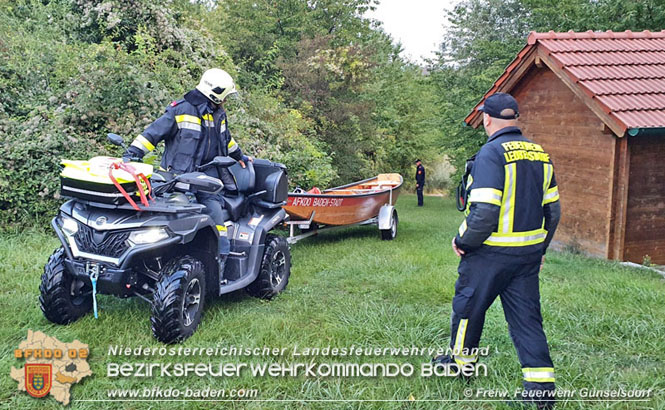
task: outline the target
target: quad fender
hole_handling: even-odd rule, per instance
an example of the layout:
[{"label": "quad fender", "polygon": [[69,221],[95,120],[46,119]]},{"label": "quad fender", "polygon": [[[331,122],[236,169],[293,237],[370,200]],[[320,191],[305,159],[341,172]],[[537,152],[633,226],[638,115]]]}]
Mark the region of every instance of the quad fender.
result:
[{"label": "quad fender", "polygon": [[394,206],[386,204],[381,207],[379,212],[378,219],[378,226],[379,230],[383,230],[390,229],[392,225],[392,222]]},{"label": "quad fender", "polygon": [[287,217],[286,212],[281,208],[266,212],[265,216],[262,220],[257,226],[254,240],[254,244],[263,244],[265,241],[266,235],[276,226],[284,221]]},{"label": "quad fender", "polygon": [[219,293],[227,293],[244,288],[256,280],[259,274],[262,258],[264,253],[266,236],[273,228],[286,219],[287,215],[283,208],[273,210],[268,210],[262,209],[264,217],[254,226],[247,224],[243,224],[238,228],[241,232],[246,231],[253,231],[253,236],[251,239],[251,244],[245,249],[248,253],[247,266],[247,274],[239,280],[227,285]]}]

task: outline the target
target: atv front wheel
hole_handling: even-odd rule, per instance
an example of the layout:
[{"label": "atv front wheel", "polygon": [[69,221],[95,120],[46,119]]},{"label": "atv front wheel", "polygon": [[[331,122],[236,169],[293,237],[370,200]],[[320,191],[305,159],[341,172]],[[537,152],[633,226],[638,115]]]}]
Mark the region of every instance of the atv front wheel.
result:
[{"label": "atv front wheel", "polygon": [[266,238],[266,244],[259,274],[255,281],[247,287],[248,293],[255,297],[266,299],[270,299],[285,289],[287,285],[290,276],[291,258],[290,251],[286,239],[277,235],[268,234]]},{"label": "atv front wheel", "polygon": [[175,257],[165,265],[161,272],[161,278],[157,283],[153,298],[151,321],[152,332],[156,339],[167,344],[175,343],[185,340],[193,334],[200,322],[202,316],[206,291],[205,274],[202,262],[191,256]]},{"label": "atv front wheel", "polygon": [[41,279],[39,300],[41,309],[44,315],[49,321],[59,324],[67,324],[75,321],[83,316],[91,310],[92,304],[91,289],[82,281],[76,279],[71,275],[67,273],[64,261],[64,250],[61,246],[50,257],[44,269]]}]

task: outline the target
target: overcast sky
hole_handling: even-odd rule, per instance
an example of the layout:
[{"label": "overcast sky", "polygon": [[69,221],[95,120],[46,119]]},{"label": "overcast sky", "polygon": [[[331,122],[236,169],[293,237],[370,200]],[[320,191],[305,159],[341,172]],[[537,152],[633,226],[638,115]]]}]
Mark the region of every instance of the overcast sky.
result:
[{"label": "overcast sky", "polygon": [[375,11],[367,13],[367,17],[373,18],[383,22],[383,27],[386,32],[391,35],[396,42],[401,42],[404,50],[402,56],[419,63],[423,61],[422,57],[429,58],[434,57],[434,52],[438,47],[443,37],[444,26],[447,22],[445,10],[450,10],[460,0],[381,0]]}]

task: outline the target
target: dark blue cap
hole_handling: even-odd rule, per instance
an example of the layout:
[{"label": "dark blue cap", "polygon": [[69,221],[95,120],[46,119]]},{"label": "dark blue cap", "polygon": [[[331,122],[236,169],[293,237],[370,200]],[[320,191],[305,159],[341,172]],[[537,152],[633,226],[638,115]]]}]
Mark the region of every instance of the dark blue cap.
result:
[{"label": "dark blue cap", "polygon": [[515,119],[519,117],[518,105],[517,101],[509,94],[505,93],[495,93],[485,99],[484,104],[479,107],[478,110],[487,114],[491,117],[502,119]]}]

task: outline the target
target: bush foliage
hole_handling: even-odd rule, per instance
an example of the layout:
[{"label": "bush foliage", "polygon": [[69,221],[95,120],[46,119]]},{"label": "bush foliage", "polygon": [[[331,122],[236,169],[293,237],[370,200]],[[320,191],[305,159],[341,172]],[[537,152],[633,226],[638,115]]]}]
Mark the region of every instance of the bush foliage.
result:
[{"label": "bush foliage", "polygon": [[258,3],[248,0],[197,3],[186,0],[24,0],[14,1],[0,0],[0,145],[0,194],[1,222],[24,221],[54,214],[58,204],[59,163],[62,158],[83,159],[96,155],[120,155],[117,148],[105,143],[106,132],[116,132],[130,140],[162,113],[166,105],[193,87],[205,69],[218,66],[232,73],[240,85],[241,99],[228,103],[230,130],[248,154],[285,163],[293,186],[312,187],[353,180],[378,172],[408,172],[415,154],[433,144],[436,125],[425,120],[434,106],[426,88],[421,72],[398,57],[398,50],[389,38],[361,15],[371,5],[369,0],[308,2],[303,0]]}]

